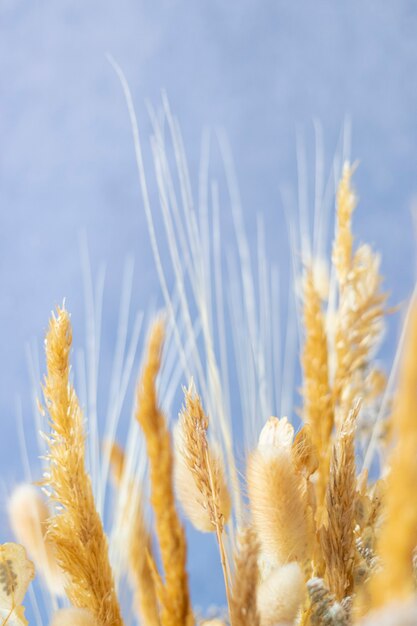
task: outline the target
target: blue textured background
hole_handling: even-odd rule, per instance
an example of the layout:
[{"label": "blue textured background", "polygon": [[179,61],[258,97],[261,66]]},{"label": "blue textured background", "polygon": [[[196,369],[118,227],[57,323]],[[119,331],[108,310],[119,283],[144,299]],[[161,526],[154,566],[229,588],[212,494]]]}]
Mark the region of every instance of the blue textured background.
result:
[{"label": "blue textured background", "polygon": [[[280,192],[282,186],[296,187],[296,133],[299,129],[310,147],[314,145],[313,119],[322,123],[327,154],[330,160],[346,115],[352,119],[352,155],[361,161],[355,180],[362,201],[354,223],[359,239],[370,241],[383,253],[383,269],[394,303],[402,300],[410,291],[414,277],[414,231],[410,213],[417,191],[417,11],[412,1],[316,0],[312,2],[252,1],[226,2],[112,0],[84,2],[31,0],[0,0],[0,417],[2,421],[0,444],[1,474],[6,486],[22,477],[16,431],[16,397],[21,397],[25,425],[31,421],[25,344],[35,337],[40,345],[51,308],[65,296],[73,317],[78,344],[83,338],[83,305],[79,234],[86,231],[94,272],[103,260],[107,266],[103,350],[104,360],[113,347],[122,271],[127,256],[132,253],[136,260],[134,306],[144,306],[159,294],[138,185],[129,122],[120,86],[104,54],[110,52],[122,66],[130,83],[144,141],[150,128],[144,99],[158,105],[163,87],[181,124],[193,174],[196,174],[202,126],[225,128],[235,157],[246,222],[250,228],[258,211],[263,212],[268,229],[268,255],[279,261],[285,275],[288,256]],[[217,559],[203,551],[190,559],[195,602],[206,605],[221,598],[221,578],[216,574],[206,580]],[[396,328],[393,323],[385,356],[391,353]]]}]

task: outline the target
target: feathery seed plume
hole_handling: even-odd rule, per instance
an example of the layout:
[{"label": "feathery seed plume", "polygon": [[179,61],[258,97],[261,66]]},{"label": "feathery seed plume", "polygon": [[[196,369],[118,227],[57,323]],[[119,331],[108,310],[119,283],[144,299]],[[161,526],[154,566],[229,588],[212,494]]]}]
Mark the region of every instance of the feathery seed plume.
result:
[{"label": "feathery seed plume", "polygon": [[72,340],[72,330],[68,312],[58,307],[56,316],[52,315],[45,343],[47,367],[47,374],[44,385],[44,397],[50,417],[51,433],[48,438],[49,452],[49,472],[43,483],[50,488],[52,500],[60,505],[59,511],[48,520],[48,536],[55,548],[59,565],[67,576],[66,593],[75,607],[89,609],[100,626],[121,626],[122,622],[111,569],[108,557],[107,541],[100,518],[96,510],[90,478],[85,467],[85,442],[82,413],[73,387],[70,381],[70,352]]},{"label": "feathery seed plume", "polygon": [[215,453],[207,438],[207,432],[209,420],[203,409],[199,395],[195,391],[194,383],[190,382],[189,388],[184,390],[185,404],[180,412],[175,439],[176,460],[175,475],[176,492],[185,512],[196,528],[204,532],[212,532],[217,531],[221,533],[230,516],[231,503],[224,472],[224,468],[219,455]]}]

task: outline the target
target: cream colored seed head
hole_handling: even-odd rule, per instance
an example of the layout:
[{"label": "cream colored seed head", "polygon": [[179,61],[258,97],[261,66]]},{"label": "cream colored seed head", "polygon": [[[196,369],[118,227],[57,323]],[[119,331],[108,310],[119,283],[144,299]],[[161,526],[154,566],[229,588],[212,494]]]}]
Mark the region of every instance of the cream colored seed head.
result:
[{"label": "cream colored seed head", "polygon": [[53,547],[45,535],[47,527],[47,521],[50,516],[50,511],[46,503],[43,499],[38,489],[31,485],[23,483],[14,489],[8,503],[8,513],[11,526],[16,538],[26,549],[30,557],[34,562],[38,571],[42,574],[49,589],[53,593],[60,595],[64,594],[65,579],[62,571],[57,564]]},{"label": "cream colored seed head", "polygon": [[258,450],[264,458],[273,457],[282,450],[290,453],[294,435],[294,431],[293,427],[288,421],[287,416],[280,419],[274,417],[270,417],[261,431],[258,442]]},{"label": "cream colored seed head", "polygon": [[50,626],[98,626],[98,624],[91,612],[85,609],[71,608],[65,608],[67,609],[62,609],[56,612],[53,616]]},{"label": "cream colored seed head", "polygon": [[248,488],[253,520],[262,552],[269,562],[281,565],[290,561],[303,561],[308,550],[309,536],[306,512],[306,501],[303,478],[296,470],[292,455],[292,447],[293,429],[286,419],[271,418],[262,431],[257,448],[249,458],[247,474]]},{"label": "cream colored seed head", "polygon": [[259,585],[257,595],[257,603],[261,626],[273,626],[280,623],[285,622],[293,623],[299,611],[303,601],[305,593],[304,577],[301,569],[297,562],[293,562],[277,568]]}]

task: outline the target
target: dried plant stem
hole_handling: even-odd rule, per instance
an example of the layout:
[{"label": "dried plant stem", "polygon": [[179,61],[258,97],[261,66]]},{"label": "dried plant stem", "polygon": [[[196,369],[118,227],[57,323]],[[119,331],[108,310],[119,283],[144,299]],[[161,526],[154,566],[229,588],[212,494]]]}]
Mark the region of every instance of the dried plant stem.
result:
[{"label": "dried plant stem", "polygon": [[137,393],[137,406],[136,417],[144,432],[150,465],[151,501],[154,510],[156,528],[165,580],[157,580],[157,593],[161,608],[161,626],[184,626],[193,624],[193,617],[190,604],[186,566],[186,546],[185,535],[176,510],[173,488],[173,459],[170,436],[165,419],[158,405],[156,387],[156,379],[160,369],[164,332],[162,321],[156,321],[151,330],[147,354]]},{"label": "dried plant stem", "polygon": [[[215,529],[218,546],[225,585],[226,597],[230,616],[231,613],[230,599],[231,597],[230,584],[230,570],[224,545],[223,536],[224,529],[221,521],[221,515],[217,509],[217,498],[213,496],[213,502],[214,512],[217,520],[215,525]],[[206,446],[205,454],[207,467],[212,494],[215,494],[215,486],[209,456],[208,447]]]},{"label": "dried plant stem", "polygon": [[83,420],[77,397],[69,379],[70,371],[69,357],[72,339],[72,331],[68,311],[58,308],[56,317],[52,315],[46,340],[47,375],[45,379],[44,394],[51,421],[51,433],[48,439],[49,449],[49,473],[44,483],[50,488],[52,498],[63,509],[50,519],[48,525],[48,535],[55,547],[59,564],[68,577],[66,592],[74,607],[89,609],[100,626],[121,626],[122,622],[107,550],[107,541],[100,518],[96,510],[90,479],[85,467]]}]

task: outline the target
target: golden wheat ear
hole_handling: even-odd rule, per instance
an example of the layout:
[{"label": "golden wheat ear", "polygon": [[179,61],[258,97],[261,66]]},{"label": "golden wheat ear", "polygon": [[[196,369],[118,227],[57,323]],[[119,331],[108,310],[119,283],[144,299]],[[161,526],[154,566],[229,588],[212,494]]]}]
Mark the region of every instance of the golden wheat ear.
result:
[{"label": "golden wheat ear", "polygon": [[156,531],[164,574],[164,583],[153,567],[158,598],[161,605],[161,626],[191,626],[194,621],[190,601],[186,568],[186,543],[185,534],[176,510],[173,485],[173,455],[170,435],[165,418],[158,404],[156,381],[161,365],[161,360],[164,337],[164,326],[161,320],[157,320],[151,329],[145,361],[137,391],[137,402],[136,417],[145,435],[150,468],[151,496],[151,503],[154,511]]},{"label": "golden wheat ear", "polygon": [[48,536],[54,547],[59,565],[67,576],[66,592],[74,607],[89,610],[99,626],[122,626],[122,620],[109,561],[107,539],[95,505],[91,482],[85,466],[85,439],[82,414],[75,391],[70,381],[70,353],[72,341],[72,331],[69,314],[64,308],[57,308],[57,315],[52,315],[45,341],[47,372],[44,383],[44,398],[50,418],[51,431],[48,438],[48,451],[49,468],[44,483],[48,488],[52,499],[57,505],[57,512],[48,520]]}]

